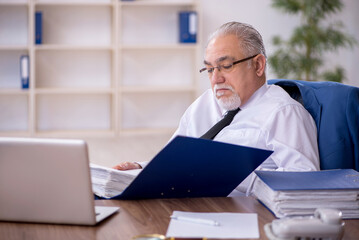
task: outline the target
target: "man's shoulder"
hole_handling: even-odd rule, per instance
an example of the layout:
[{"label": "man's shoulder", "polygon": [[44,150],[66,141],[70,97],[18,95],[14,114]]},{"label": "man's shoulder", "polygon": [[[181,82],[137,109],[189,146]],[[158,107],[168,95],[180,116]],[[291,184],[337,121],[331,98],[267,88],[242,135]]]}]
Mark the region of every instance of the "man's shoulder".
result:
[{"label": "man's shoulder", "polygon": [[286,114],[290,113],[290,112],[294,113],[298,113],[306,115],[310,115],[309,114],[302,104],[292,98],[285,90],[278,86],[272,85],[268,85],[267,89],[259,99],[247,109],[249,112],[253,112],[258,114],[260,112],[262,116],[268,116],[264,119],[270,119],[278,114],[283,115],[283,111],[287,112]]},{"label": "man's shoulder", "polygon": [[268,90],[265,95],[266,95],[266,100],[273,103],[274,104],[278,107],[290,106],[294,106],[303,107],[302,104],[292,98],[284,89],[279,86],[275,85],[268,85]]}]

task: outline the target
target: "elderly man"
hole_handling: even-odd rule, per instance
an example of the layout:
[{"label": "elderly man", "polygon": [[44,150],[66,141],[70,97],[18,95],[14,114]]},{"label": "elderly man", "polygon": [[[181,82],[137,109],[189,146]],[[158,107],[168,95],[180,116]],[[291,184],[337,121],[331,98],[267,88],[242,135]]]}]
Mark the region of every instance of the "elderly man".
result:
[{"label": "elderly man", "polygon": [[[280,87],[273,85],[267,85],[265,72],[266,64],[266,53],[261,35],[251,25],[235,22],[230,22],[223,25],[210,36],[205,52],[204,67],[200,72],[207,72],[212,88],[203,93],[186,111],[181,119],[179,126],[174,135],[180,135],[205,138],[223,142],[271,150],[275,152],[258,168],[263,169],[274,169],[288,171],[304,171],[319,170],[319,165],[316,126],[311,116],[302,105],[294,100]],[[236,188],[240,191],[249,193],[253,176],[249,176]],[[116,169],[123,170],[142,167],[137,163],[123,163],[115,166]],[[224,118],[226,123],[220,127],[214,125]]]}]

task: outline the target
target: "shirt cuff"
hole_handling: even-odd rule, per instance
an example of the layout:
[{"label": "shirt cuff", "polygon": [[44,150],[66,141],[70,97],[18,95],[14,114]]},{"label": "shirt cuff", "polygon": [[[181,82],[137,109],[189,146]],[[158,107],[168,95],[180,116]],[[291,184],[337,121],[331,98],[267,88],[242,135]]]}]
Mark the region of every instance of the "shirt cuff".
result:
[{"label": "shirt cuff", "polygon": [[141,166],[142,169],[146,167],[148,165],[149,161],[145,161],[141,162],[134,162]]}]

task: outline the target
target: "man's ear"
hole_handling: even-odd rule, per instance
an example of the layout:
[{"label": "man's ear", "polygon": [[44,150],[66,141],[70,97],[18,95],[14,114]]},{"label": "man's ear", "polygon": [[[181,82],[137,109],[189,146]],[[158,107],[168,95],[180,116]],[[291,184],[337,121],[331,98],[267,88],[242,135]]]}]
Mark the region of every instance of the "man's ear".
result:
[{"label": "man's ear", "polygon": [[264,73],[265,72],[266,60],[265,56],[261,54],[260,54],[253,59],[253,60],[255,64],[255,68],[256,74],[258,77],[261,77]]}]

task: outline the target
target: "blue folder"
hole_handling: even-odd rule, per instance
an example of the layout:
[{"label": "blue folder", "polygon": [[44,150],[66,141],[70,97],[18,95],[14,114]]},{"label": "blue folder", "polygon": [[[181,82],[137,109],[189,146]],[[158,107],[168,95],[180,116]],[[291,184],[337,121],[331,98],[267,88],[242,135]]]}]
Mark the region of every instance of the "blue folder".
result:
[{"label": "blue folder", "polygon": [[42,13],[41,11],[37,11],[36,13],[35,11],[35,44],[42,44]]},{"label": "blue folder", "polygon": [[160,151],[121,194],[110,199],[141,199],[160,198],[225,197],[230,193],[273,152],[271,151],[248,147],[189,137],[177,136]]},{"label": "blue folder", "polygon": [[255,171],[259,178],[273,190],[276,191],[283,191],[306,190],[355,190],[359,189],[359,172],[352,169],[336,169],[334,170],[328,170],[305,172],[291,172],[269,171]]},{"label": "blue folder", "polygon": [[196,43],[197,39],[197,13],[194,11],[184,11],[179,13],[179,42],[182,43]]}]

